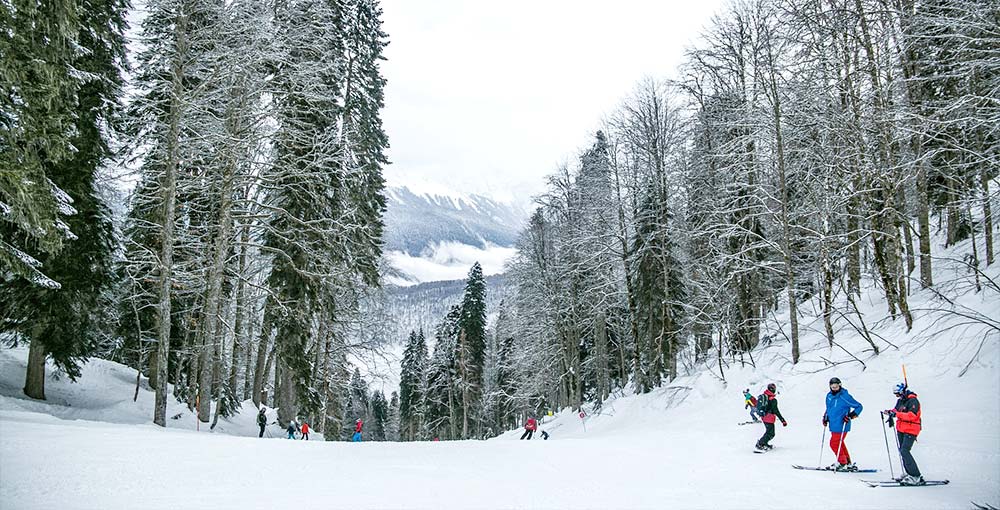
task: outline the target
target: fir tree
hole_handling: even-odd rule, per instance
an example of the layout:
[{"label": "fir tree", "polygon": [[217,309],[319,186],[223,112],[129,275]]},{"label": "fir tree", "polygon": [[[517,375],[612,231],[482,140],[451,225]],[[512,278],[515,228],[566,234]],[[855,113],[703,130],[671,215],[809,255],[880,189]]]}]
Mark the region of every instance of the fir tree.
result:
[{"label": "fir tree", "polygon": [[[60,254],[46,253],[42,260],[47,276],[59,282],[60,288],[36,284],[22,278],[0,283],[0,297],[7,305],[4,311],[7,317],[0,317],[0,330],[18,330],[30,344],[25,393],[34,398],[44,399],[44,379],[45,359],[49,358],[73,380],[80,376],[80,365],[95,351],[108,322],[101,317],[108,306],[101,298],[111,279],[111,260],[114,240],[110,214],[101,196],[97,183],[98,172],[112,155],[107,138],[119,125],[118,107],[122,83],[121,72],[125,64],[125,0],[79,4],[72,20],[73,25],[64,28],[79,47],[72,59],[75,80],[72,111],[50,111],[52,117],[70,119],[69,140],[73,150],[63,158],[39,162],[55,186],[67,194],[76,213],[65,218],[72,237],[65,241],[65,248]],[[64,4],[53,2],[49,8],[57,9]]]},{"label": "fir tree", "polygon": [[462,392],[462,438],[467,439],[475,435],[478,429],[476,422],[481,414],[479,407],[482,394],[486,344],[486,285],[481,266],[477,261],[470,270],[467,280],[457,325],[458,329],[458,367],[459,386]]},{"label": "fir tree", "polygon": [[381,391],[377,390],[372,394],[370,402],[371,408],[370,414],[372,421],[370,431],[371,440],[376,441],[386,441],[388,438],[388,433],[390,416],[389,411],[389,405]]},{"label": "fir tree", "polygon": [[[59,165],[74,158],[74,137],[88,136],[74,133],[74,127],[87,121],[77,119],[79,92],[84,80],[74,71],[75,65],[88,65],[81,53],[81,32],[94,29],[103,34],[120,26],[112,19],[110,27],[87,27],[100,7],[89,6],[83,10],[75,2],[53,1],[49,2],[7,2],[0,6],[0,19],[4,28],[0,33],[0,270],[50,288],[59,288],[59,283],[45,275],[40,258],[46,254],[56,255],[62,248],[64,239],[73,239],[74,235],[60,217],[73,214],[72,199],[53,182]],[[118,80],[113,76],[102,76],[98,79]],[[113,11],[121,6],[113,4],[108,10]]]},{"label": "fir tree", "polygon": [[424,397],[423,392],[425,373],[428,362],[428,354],[423,331],[418,332],[411,332],[404,352],[401,367],[401,373],[399,397],[399,428],[400,439],[406,441],[413,441],[420,438],[424,406]]},{"label": "fir tree", "polygon": [[388,417],[386,435],[386,441],[401,441],[400,432],[400,401],[399,394],[396,390],[391,393],[388,409]]}]

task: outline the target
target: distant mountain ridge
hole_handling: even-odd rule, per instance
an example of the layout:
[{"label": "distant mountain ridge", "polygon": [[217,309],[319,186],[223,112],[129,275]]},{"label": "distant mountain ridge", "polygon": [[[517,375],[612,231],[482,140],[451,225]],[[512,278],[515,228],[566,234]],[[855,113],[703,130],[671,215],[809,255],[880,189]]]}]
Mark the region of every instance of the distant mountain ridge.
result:
[{"label": "distant mountain ridge", "polygon": [[[529,215],[528,206],[515,203],[505,203],[479,194],[459,195],[416,193],[405,187],[390,187],[386,189],[387,203],[385,241],[385,250],[402,252],[415,258],[425,254],[437,244],[448,242],[455,242],[479,248],[486,248],[491,245],[512,248]],[[522,203],[530,203],[527,197]]]}]

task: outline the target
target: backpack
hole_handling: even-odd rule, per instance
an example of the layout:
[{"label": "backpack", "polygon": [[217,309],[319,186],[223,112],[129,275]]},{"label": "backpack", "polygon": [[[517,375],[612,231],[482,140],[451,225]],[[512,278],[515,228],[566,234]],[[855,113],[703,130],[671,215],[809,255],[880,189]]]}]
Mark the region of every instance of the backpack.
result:
[{"label": "backpack", "polygon": [[755,407],[758,415],[763,416],[767,414],[767,408],[769,397],[763,393],[757,397],[757,401]]}]

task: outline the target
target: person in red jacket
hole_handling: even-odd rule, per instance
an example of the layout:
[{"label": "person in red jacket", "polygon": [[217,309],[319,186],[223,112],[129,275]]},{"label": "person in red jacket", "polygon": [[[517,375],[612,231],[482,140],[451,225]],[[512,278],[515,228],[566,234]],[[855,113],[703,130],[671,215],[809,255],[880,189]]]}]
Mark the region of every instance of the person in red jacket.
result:
[{"label": "person in red jacket", "polygon": [[362,442],[362,436],[363,422],[361,418],[359,418],[356,423],[355,432],[352,438],[353,442]]},{"label": "person in red jacket", "polygon": [[304,440],[308,440],[309,438],[309,427],[308,423],[304,422],[303,423],[301,428],[302,438]]},{"label": "person in red jacket", "polygon": [[766,451],[774,448],[768,442],[775,437],[775,423],[776,419],[780,420],[783,426],[787,426],[787,423],[781,414],[778,408],[778,403],[776,397],[776,385],[773,383],[769,383],[766,390],[763,395],[767,398],[762,420],[765,426],[765,434],[756,442],[756,450],[761,451]]},{"label": "person in red jacket", "polygon": [[899,479],[900,485],[924,485],[925,482],[910,451],[921,430],[921,408],[916,394],[909,390],[905,382],[895,385],[894,391],[897,401],[894,408],[883,412],[889,416],[889,426],[892,428],[894,416],[900,454],[903,463],[903,467],[906,474]]},{"label": "person in red jacket", "polygon": [[525,439],[530,440],[534,432],[537,428],[537,421],[533,416],[529,416],[529,417],[524,427],[525,431],[520,439],[523,440]]}]

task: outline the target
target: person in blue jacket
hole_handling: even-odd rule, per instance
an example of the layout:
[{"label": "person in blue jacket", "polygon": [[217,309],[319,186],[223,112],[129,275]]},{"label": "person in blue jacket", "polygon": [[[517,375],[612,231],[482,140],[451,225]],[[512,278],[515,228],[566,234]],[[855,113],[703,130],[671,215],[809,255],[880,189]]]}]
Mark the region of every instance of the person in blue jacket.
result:
[{"label": "person in blue jacket", "polygon": [[829,426],[831,434],[830,446],[837,456],[837,461],[829,468],[839,471],[856,471],[857,467],[852,461],[844,440],[851,427],[851,421],[859,416],[864,407],[850,395],[847,389],[841,386],[841,379],[834,377],[829,380],[830,390],[826,397],[826,411],[823,416],[822,422],[824,426]]}]

